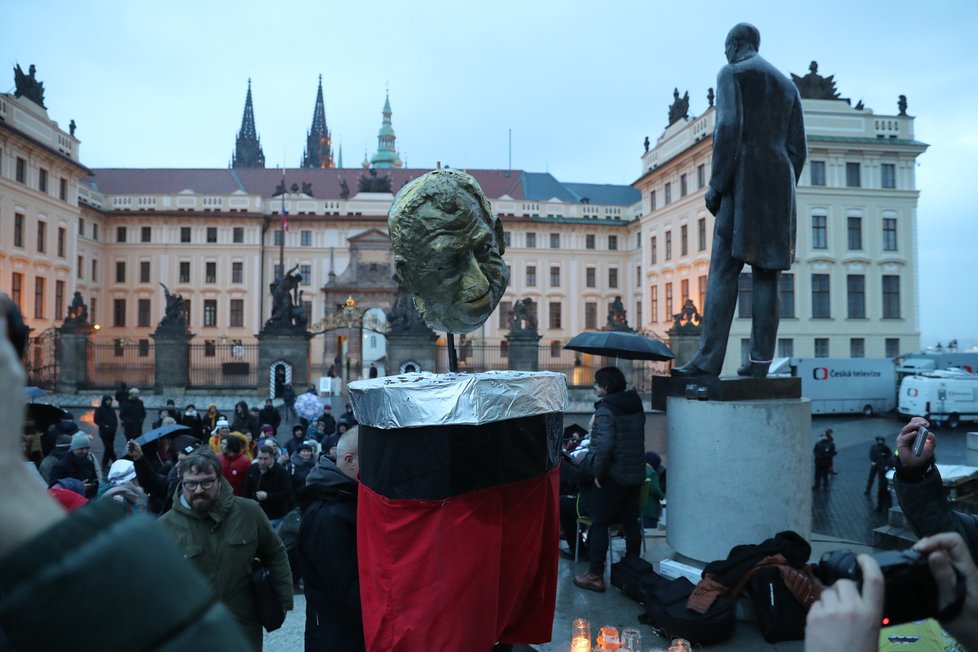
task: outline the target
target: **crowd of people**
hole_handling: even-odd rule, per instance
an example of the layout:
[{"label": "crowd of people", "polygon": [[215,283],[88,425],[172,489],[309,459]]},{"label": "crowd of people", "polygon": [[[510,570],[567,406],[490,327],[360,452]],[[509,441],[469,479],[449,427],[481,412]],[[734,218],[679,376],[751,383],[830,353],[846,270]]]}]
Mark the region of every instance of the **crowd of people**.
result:
[{"label": "crowd of people", "polygon": [[[40,460],[30,461],[20,433],[24,420],[24,370],[8,332],[5,303],[0,295],[0,585],[0,650],[76,648],[78,641],[104,650],[262,649],[262,627],[252,594],[251,575],[256,560],[268,570],[283,610],[292,609],[295,578],[302,577],[306,598],[306,650],[364,650],[356,553],[356,506],[359,452],[357,424],[327,414],[304,427],[296,423],[285,446],[278,446],[276,414],[238,403],[230,420],[213,406],[200,416],[193,407],[168,406],[158,415],[159,426],[183,426],[174,435],[137,443],[143,424],[129,431],[124,455],[93,456],[90,436],[65,418],[41,435],[47,452]],[[576,469],[579,491],[590,495],[591,525],[587,540],[588,572],[573,579],[578,588],[603,591],[609,523],[622,522],[628,555],[639,555],[642,526],[654,527],[658,513],[639,511],[639,490],[649,480],[664,492],[665,470],[658,455],[644,450],[644,408],[613,366],[595,374],[598,399],[591,427],[568,445],[568,468]],[[896,436],[894,457],[880,440],[871,449],[867,492],[884,467],[895,466],[894,486],[902,508],[919,540],[913,548],[925,556],[939,592],[940,623],[964,649],[978,650],[978,516],[954,511],[946,499],[935,455],[937,440],[925,419],[914,417]],[[886,583],[874,559],[860,554],[861,585],[842,579],[824,590],[807,615],[806,650],[876,650]],[[107,395],[96,410],[99,438],[114,440],[112,428],[127,427]],[[93,601],[89,588],[110,582],[113,589]],[[126,388],[123,398],[136,411],[139,392]],[[912,452],[917,436],[927,437],[920,455]],[[144,608],[147,604],[168,604],[164,612]],[[49,614],[60,614],[59,627],[51,627]]]}]

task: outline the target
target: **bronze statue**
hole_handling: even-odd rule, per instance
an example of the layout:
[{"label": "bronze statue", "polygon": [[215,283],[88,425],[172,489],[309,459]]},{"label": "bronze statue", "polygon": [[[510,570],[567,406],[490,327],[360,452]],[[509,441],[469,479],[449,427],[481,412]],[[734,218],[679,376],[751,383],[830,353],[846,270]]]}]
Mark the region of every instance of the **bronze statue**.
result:
[{"label": "bronze statue", "polygon": [[900,116],[907,116],[907,111],[908,105],[906,96],[901,94],[898,99],[898,108]]},{"label": "bronze statue", "polygon": [[74,120],[75,119],[71,119],[69,125],[69,131],[71,136],[74,137],[76,129],[76,124]]},{"label": "bronze statue", "polygon": [[790,268],[795,256],[796,222],[795,188],[807,155],[807,149],[799,88],[758,54],[760,36],[756,27],[742,22],[729,31],[724,50],[729,63],[720,70],[717,81],[717,101],[711,177],[705,199],[708,210],[716,216],[707,292],[709,302],[704,311],[703,330],[697,354],[689,363],[671,371],[678,376],[719,375],[725,356],[731,322],[738,297],[738,278],[745,264],[752,265],[752,323],[749,360],[737,370],[741,376],[765,377],[774,353],[779,319],[779,284],[781,272]]},{"label": "bronze statue", "polygon": [[702,318],[691,299],[686,299],[682,307],[681,311],[673,316],[674,320],[674,328],[678,329],[686,325],[698,325]]},{"label": "bronze statue", "polygon": [[186,319],[186,315],[183,309],[183,300],[182,295],[171,293],[165,284],[161,283],[160,284],[164,291],[165,303],[164,316],[157,326],[157,330],[186,331],[187,327]]},{"label": "bronze statue", "polygon": [[341,190],[340,195],[342,199],[348,199],[350,195],[350,191],[349,186],[346,179],[341,179],[340,186]]},{"label": "bronze statue", "polygon": [[812,61],[809,67],[809,73],[802,77],[791,74],[791,79],[797,87],[802,98],[809,99],[815,99],[838,100],[842,99],[836,89],[836,84],[834,80],[834,75],[824,77],[818,74],[818,65],[816,61]]},{"label": "bronze statue", "polygon": [[395,256],[395,276],[414,296],[415,305],[430,327],[452,333],[468,333],[482,325],[496,307],[509,281],[508,269],[501,258],[505,250],[501,220],[492,214],[489,202],[473,177],[456,169],[437,169],[411,181],[395,197],[388,216],[389,230]]},{"label": "bronze statue", "polygon": [[650,141],[648,136],[645,136],[644,141],[644,150],[646,154],[649,151],[650,147]]},{"label": "bronze statue", "polygon": [[370,168],[368,172],[369,176],[359,175],[358,192],[384,193],[388,193],[392,192],[391,187],[391,179],[389,175],[378,176],[376,168]]},{"label": "bronze statue", "polygon": [[14,68],[15,88],[15,97],[23,97],[34,102],[43,108],[46,108],[44,104],[44,93],[43,82],[38,81],[35,76],[36,69],[33,64],[30,65],[28,74],[25,74],[18,63]]},{"label": "bronze statue", "polygon": [[75,291],[73,297],[72,301],[68,309],[67,314],[63,322],[63,328],[72,329],[88,325],[88,310],[79,291]]},{"label": "bronze statue", "polygon": [[393,305],[388,315],[388,321],[391,333],[422,333],[434,335],[416,308],[411,293],[395,278],[397,288]]}]

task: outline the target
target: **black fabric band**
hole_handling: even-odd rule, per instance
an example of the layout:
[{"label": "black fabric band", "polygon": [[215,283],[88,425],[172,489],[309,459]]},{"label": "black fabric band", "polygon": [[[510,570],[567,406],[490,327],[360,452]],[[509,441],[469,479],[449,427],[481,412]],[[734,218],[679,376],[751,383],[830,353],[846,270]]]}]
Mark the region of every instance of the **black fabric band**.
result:
[{"label": "black fabric band", "polygon": [[530,479],[544,474],[558,464],[563,422],[563,413],[551,413],[475,426],[454,425],[384,430],[363,425],[359,426],[360,481],[372,490],[390,499],[411,499],[438,500],[494,486]]}]

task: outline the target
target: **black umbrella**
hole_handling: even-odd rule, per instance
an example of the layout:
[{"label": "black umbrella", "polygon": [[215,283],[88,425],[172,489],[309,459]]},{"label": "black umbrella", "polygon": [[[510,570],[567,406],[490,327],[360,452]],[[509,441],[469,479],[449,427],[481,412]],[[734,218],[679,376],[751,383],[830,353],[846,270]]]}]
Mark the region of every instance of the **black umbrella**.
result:
[{"label": "black umbrella", "polygon": [[178,424],[161,426],[143,434],[134,440],[136,444],[143,446],[160,438],[178,432],[190,431],[190,427]]},{"label": "black umbrella", "polygon": [[59,407],[51,404],[37,403],[27,403],[26,410],[26,414],[27,420],[33,423],[34,427],[38,432],[43,433],[52,425],[64,419],[72,419],[71,414]]},{"label": "black umbrella", "polygon": [[638,333],[622,331],[590,331],[581,333],[570,340],[563,348],[590,354],[634,360],[668,361],[674,358],[673,352],[661,341],[649,338]]}]

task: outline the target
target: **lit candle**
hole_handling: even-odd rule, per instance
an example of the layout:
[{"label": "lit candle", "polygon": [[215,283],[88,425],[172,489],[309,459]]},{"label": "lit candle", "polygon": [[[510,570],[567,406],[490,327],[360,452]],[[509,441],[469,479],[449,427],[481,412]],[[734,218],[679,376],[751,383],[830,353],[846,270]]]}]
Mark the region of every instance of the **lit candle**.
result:
[{"label": "lit candle", "polygon": [[584,637],[574,637],[571,642],[571,652],[591,652],[591,647],[589,639]]}]

